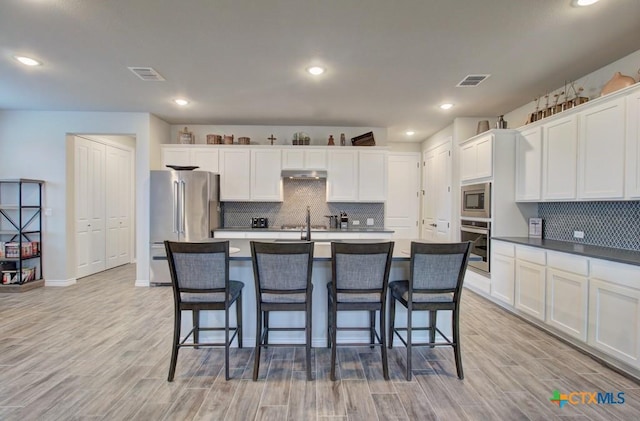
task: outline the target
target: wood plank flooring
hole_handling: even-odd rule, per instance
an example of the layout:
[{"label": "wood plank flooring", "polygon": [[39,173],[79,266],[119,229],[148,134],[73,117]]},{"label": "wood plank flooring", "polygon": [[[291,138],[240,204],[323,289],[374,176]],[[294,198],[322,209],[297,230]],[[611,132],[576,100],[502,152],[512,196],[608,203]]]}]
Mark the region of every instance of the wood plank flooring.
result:
[{"label": "wood plank flooring", "polygon": [[[264,351],[259,382],[251,381],[253,365],[252,348],[231,351],[231,381],[224,381],[223,349],[181,349],[174,383],[166,382],[173,322],[171,288],[134,288],[135,267],[128,265],[79,280],[77,285],[65,288],[44,287],[19,294],[0,294],[0,420],[425,420],[640,420],[640,385],[615,372],[468,291],[463,293],[462,344],[465,381],[457,380],[450,348],[416,349],[413,354],[414,377],[409,383],[404,378],[406,348],[396,347],[389,352],[390,381],[383,381],[378,348],[338,348],[337,382],[329,379],[330,350],[314,348],[313,381],[306,382],[303,348],[269,348]],[[548,401],[554,391],[626,392],[624,405],[565,405],[562,409]]]}]

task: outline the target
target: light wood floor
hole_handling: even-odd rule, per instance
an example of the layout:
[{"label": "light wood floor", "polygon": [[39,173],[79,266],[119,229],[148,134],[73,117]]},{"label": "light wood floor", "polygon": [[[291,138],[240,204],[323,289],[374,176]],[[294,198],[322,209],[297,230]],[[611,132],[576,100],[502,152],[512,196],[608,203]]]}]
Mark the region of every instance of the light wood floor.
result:
[{"label": "light wood floor", "polygon": [[[182,349],[174,383],[167,383],[173,311],[170,288],[134,288],[135,267],[129,265],[79,280],[76,286],[64,288],[41,288],[20,294],[0,294],[0,420],[8,420],[312,420],[468,420],[548,420],[553,419],[640,420],[640,386],[468,291],[463,294],[462,340],[465,381],[456,379],[451,349],[420,349],[413,354],[414,377],[412,382],[404,381],[405,348],[394,348],[390,354],[391,381],[383,381],[378,351],[367,348],[339,348],[339,381],[329,381],[329,350],[314,349],[314,381],[306,382],[302,348],[268,348],[261,364],[262,379],[252,382],[252,349],[232,350],[232,381],[224,381],[221,349]],[[564,393],[575,391],[624,391],[626,400],[622,405],[567,405],[562,409],[548,401],[554,389]]]}]

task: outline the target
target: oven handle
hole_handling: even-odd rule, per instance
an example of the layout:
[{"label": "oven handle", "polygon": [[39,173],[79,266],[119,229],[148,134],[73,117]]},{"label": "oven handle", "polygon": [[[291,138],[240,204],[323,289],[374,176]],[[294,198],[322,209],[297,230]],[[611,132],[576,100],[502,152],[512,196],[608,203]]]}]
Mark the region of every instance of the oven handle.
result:
[{"label": "oven handle", "polygon": [[461,227],[461,231],[470,232],[480,234],[484,234],[489,235],[489,230],[485,229],[481,229],[473,227],[462,225]]}]

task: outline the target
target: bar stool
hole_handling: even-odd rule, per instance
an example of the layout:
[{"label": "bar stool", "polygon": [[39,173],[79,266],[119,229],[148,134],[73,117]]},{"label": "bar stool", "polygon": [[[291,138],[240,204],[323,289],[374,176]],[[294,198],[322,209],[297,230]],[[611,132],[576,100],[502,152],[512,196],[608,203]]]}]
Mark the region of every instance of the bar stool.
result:
[{"label": "bar stool", "polygon": [[[410,276],[408,280],[392,281],[389,285],[391,301],[390,305],[389,348],[393,346],[394,332],[407,347],[407,358],[406,375],[407,381],[411,380],[411,350],[413,346],[452,346],[454,351],[457,374],[460,379],[464,378],[461,358],[459,328],[460,300],[463,281],[468,261],[471,242],[440,244],[411,242]],[[437,312],[441,310],[447,310],[452,312],[452,339],[448,337],[436,327],[437,318]],[[407,310],[407,326],[395,328],[395,309],[396,301],[400,302]],[[412,327],[412,316],[414,311],[429,311],[429,325],[425,327]],[[423,330],[429,331],[429,343],[412,343],[412,331]],[[444,341],[436,342],[436,333],[440,335]],[[406,339],[399,333],[406,330]]]},{"label": "bar stool", "polygon": [[[305,336],[307,380],[311,380],[311,341],[312,319],[312,273],[314,244],[310,242],[282,243],[271,243],[251,241],[251,247],[256,293],[256,343],[253,378],[255,382],[258,377],[261,348],[269,346],[294,346],[298,344],[269,344],[269,331],[305,331]],[[269,327],[269,313],[273,311],[277,312],[286,311],[305,311],[305,327]]]},{"label": "bar stool", "polygon": [[[328,339],[331,350],[331,379],[335,381],[335,371],[336,349],[337,345],[350,346],[358,346],[364,343],[337,343],[337,331],[367,331],[371,334],[368,345],[381,347],[383,374],[385,380],[389,380],[387,355],[385,334],[386,300],[391,261],[394,246],[394,242],[374,243],[343,243],[331,242],[332,256],[332,282],[328,283]],[[369,327],[338,327],[337,318],[338,311],[367,311],[369,315]],[[380,335],[376,330],[376,323],[375,318],[376,312],[379,312]]]},{"label": "bar stool", "polygon": [[[174,333],[168,381],[173,382],[179,349],[183,347],[225,346],[225,379],[229,381],[229,346],[237,336],[238,347],[242,349],[242,293],[243,283],[229,280],[229,241],[198,243],[164,241],[171,275],[174,300]],[[211,311],[214,310],[225,310],[225,327],[201,327],[199,320],[200,311]],[[184,339],[180,342],[181,316],[184,310],[193,312],[193,327]],[[222,331],[226,332],[224,342],[214,342],[202,343],[199,339],[199,331]],[[229,309],[236,302],[236,327],[229,327]],[[193,334],[193,343],[186,342]],[[234,334],[229,338],[230,330]]]}]

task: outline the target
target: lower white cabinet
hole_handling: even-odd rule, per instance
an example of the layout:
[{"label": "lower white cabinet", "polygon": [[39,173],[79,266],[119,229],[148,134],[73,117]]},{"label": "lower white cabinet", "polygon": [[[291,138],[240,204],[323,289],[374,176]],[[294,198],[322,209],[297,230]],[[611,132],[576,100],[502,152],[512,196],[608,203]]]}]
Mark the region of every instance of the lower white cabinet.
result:
[{"label": "lower white cabinet", "polygon": [[558,269],[549,267],[546,274],[547,280],[547,317],[546,322],[553,327],[575,338],[583,341],[587,341],[587,327],[588,283],[586,276],[584,276]]},{"label": "lower white cabinet", "polygon": [[515,308],[543,321],[545,320],[546,282],[546,268],[542,265],[517,259],[515,263]]},{"label": "lower white cabinet", "polygon": [[515,283],[515,246],[511,243],[493,240],[491,244],[491,274],[490,295],[512,307],[514,303]]}]

